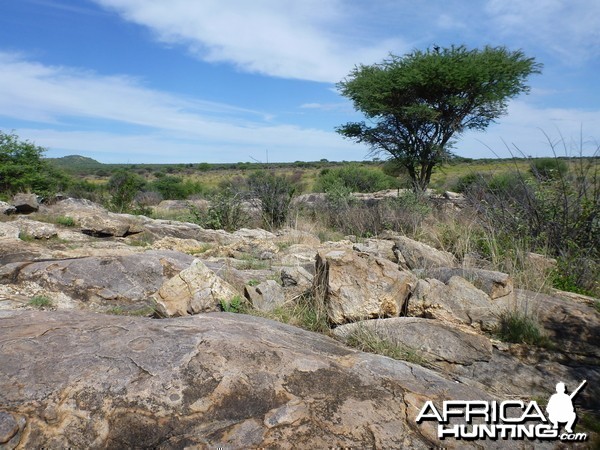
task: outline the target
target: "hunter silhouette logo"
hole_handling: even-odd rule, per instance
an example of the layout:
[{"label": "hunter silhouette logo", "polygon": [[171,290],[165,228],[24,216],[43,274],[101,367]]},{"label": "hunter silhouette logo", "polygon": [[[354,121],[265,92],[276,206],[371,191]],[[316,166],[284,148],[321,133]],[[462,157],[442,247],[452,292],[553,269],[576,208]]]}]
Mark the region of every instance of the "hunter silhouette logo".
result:
[{"label": "hunter silhouette logo", "polygon": [[[442,440],[449,438],[468,440],[486,439],[541,440],[584,441],[588,438],[587,433],[573,433],[573,426],[578,419],[572,402],[586,383],[585,379],[571,394],[567,394],[565,383],[561,382],[556,384],[556,393],[549,398],[545,413],[535,400],[527,402],[520,400],[491,401],[477,400],[450,400],[444,401],[441,408],[436,407],[431,400],[427,401],[420,411],[416,419],[417,424],[427,421],[437,422],[437,436]],[[560,433],[558,424],[564,424],[564,432]]]},{"label": "hunter silhouette logo", "polygon": [[561,382],[557,383],[556,388],[556,393],[551,396],[546,409],[549,419],[553,425],[553,429],[558,429],[559,423],[566,423],[565,430],[568,433],[573,433],[572,427],[577,418],[572,402],[573,398],[577,395],[586,382],[585,379],[572,394],[568,395],[565,393],[566,389],[565,384]]}]

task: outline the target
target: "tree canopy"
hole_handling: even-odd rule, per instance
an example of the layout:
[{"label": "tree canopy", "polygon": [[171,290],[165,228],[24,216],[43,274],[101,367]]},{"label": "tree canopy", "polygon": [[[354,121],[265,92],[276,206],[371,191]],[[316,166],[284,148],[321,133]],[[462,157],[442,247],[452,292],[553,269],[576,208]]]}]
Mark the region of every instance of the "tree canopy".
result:
[{"label": "tree canopy", "polygon": [[471,50],[463,46],[452,46],[448,48],[435,48],[424,51],[417,50],[401,57],[393,55],[379,64],[358,66],[337,86],[340,93],[352,101],[355,108],[365,115],[369,122],[351,122],[337,128],[338,132],[347,138],[370,146],[372,155],[383,153],[392,158],[407,169],[416,190],[423,190],[427,188],[434,167],[442,163],[450,154],[453,139],[468,129],[483,130],[493,121],[506,113],[508,100],[530,90],[526,83],[528,76],[541,71],[541,65],[532,58],[526,57],[522,51],[510,51],[504,47],[488,47]]},{"label": "tree canopy", "polygon": [[63,173],[57,170],[42,158],[45,149],[27,141],[19,140],[18,136],[0,131],[0,196],[8,197],[19,192],[32,192],[44,196],[50,196],[63,189],[70,183],[69,178]]}]

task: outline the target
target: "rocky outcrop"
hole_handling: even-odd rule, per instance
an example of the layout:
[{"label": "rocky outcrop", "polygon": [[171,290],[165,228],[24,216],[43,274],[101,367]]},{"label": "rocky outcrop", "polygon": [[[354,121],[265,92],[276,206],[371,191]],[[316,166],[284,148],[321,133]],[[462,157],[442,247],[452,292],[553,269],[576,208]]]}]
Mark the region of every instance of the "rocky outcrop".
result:
[{"label": "rocky outcrop", "polygon": [[511,295],[513,291],[513,280],[509,275],[501,272],[494,271],[475,268],[461,268],[439,267],[426,270],[425,272],[428,277],[438,279],[446,284],[452,277],[457,276],[466,279],[478,288],[487,293],[492,300]]},{"label": "rocky outcrop", "polygon": [[154,297],[156,304],[157,312],[164,317],[178,317],[210,311],[220,311],[220,301],[228,301],[239,294],[230,284],[216,276],[201,260],[194,260],[192,265],[165,282],[160,288]]},{"label": "rocky outcrop", "polygon": [[12,203],[17,213],[28,214],[34,212],[38,210],[40,206],[37,195],[31,194],[20,193],[13,197]]},{"label": "rocky outcrop", "polygon": [[11,222],[0,222],[0,239],[8,239],[15,240],[19,239],[20,229]]},{"label": "rocky outcrop", "polygon": [[409,303],[408,315],[433,318],[453,323],[460,323],[475,326],[487,331],[492,331],[497,324],[499,315],[501,311],[500,305],[495,304],[488,295],[461,277],[454,276],[445,283],[435,279],[419,280],[413,295]]},{"label": "rocky outcrop", "polygon": [[316,275],[313,282],[313,291],[316,298],[325,305],[329,320],[335,324],[339,324],[372,318],[399,316],[406,307],[407,300],[415,286],[417,279],[413,274],[407,271],[400,271],[395,263],[366,254],[357,253],[350,250],[324,250],[317,253],[316,266]]},{"label": "rocky outcrop", "polygon": [[313,280],[313,275],[301,266],[295,266],[291,267],[284,267],[281,271],[280,276],[284,287],[288,287],[295,288],[300,292],[305,292],[309,290],[312,286]]},{"label": "rocky outcrop", "polygon": [[394,251],[394,241],[390,240],[376,239],[366,239],[360,243],[356,243],[352,246],[354,250],[360,252],[367,253],[380,258],[384,258],[394,262],[398,261],[396,253]]},{"label": "rocky outcrop", "polygon": [[53,224],[40,222],[19,217],[20,218],[10,223],[14,226],[17,227],[19,231],[19,235],[25,238],[36,239],[49,239],[57,236],[59,231],[57,226]]},{"label": "rocky outcrop", "polygon": [[7,215],[8,215],[16,213],[16,208],[12,205],[8,203],[1,201],[0,202],[0,214]]},{"label": "rocky outcrop", "polygon": [[[418,366],[352,350],[327,337],[256,317],[219,313],[161,320],[72,312],[0,312],[0,436],[21,448],[274,448],[429,448],[442,445],[449,448],[479,448],[476,442],[447,440],[442,443],[435,437],[436,429],[432,423],[416,424],[415,418],[427,399],[439,404],[443,399],[492,400],[485,392],[450,381]],[[487,441],[486,448],[513,448],[513,442]]]},{"label": "rocky outcrop", "polygon": [[260,311],[270,311],[284,304],[285,300],[284,292],[281,286],[275,280],[267,280],[255,286],[245,286],[245,296],[251,303],[254,308]]},{"label": "rocky outcrop", "polygon": [[335,328],[333,332],[336,337],[347,340],[354,335],[358,339],[370,339],[369,334],[399,347],[416,353],[416,357],[421,359],[437,368],[456,365],[469,366],[476,361],[489,361],[492,356],[492,345],[488,338],[473,332],[466,332],[452,326],[434,320],[412,317],[399,317],[393,318],[363,321],[344,325]]},{"label": "rocky outcrop", "polygon": [[76,258],[72,259],[56,259],[41,261],[8,263],[0,267],[0,284],[18,284],[32,281],[48,290],[46,291],[66,294],[82,307],[100,310],[119,307],[150,306],[149,297],[156,292],[165,281],[185,268],[193,261],[193,257],[169,251],[149,251],[144,253],[120,256]]},{"label": "rocky outcrop", "polygon": [[458,264],[456,258],[450,253],[438,250],[423,243],[401,236],[396,238],[393,249],[399,264],[402,269],[410,270],[419,269],[429,269],[439,267],[452,267]]}]

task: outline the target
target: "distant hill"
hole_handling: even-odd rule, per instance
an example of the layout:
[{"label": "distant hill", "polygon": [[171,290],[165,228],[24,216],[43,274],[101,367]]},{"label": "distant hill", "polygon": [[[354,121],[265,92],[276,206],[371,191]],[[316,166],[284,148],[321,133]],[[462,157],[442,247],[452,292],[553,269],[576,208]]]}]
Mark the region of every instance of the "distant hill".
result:
[{"label": "distant hill", "polygon": [[104,164],[97,161],[91,158],[78,155],[70,155],[58,158],[47,158],[46,160],[57,167],[68,170],[90,169],[95,168],[101,168]]}]

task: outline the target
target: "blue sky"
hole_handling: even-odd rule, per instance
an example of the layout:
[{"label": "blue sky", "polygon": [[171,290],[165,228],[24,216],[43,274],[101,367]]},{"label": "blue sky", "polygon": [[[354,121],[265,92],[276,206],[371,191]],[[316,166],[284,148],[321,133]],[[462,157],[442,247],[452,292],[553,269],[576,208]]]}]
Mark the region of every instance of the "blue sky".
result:
[{"label": "blue sky", "polygon": [[398,55],[437,45],[464,44],[471,48],[489,45],[520,49],[545,65],[542,74],[530,77],[531,92],[510,102],[509,113],[485,131],[464,133],[454,151],[465,157],[510,157],[510,152],[541,157],[552,153],[552,145],[559,154],[593,153],[600,141],[600,4],[599,0],[295,0],[0,0],[0,128],[47,148],[48,158],[80,153],[106,163],[266,161],[267,150],[270,161],[347,160],[367,160],[368,148],[343,139],[333,129],[343,123],[362,119],[347,100],[336,93],[335,83],[343,79],[355,65],[379,62],[391,52]]}]

